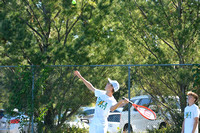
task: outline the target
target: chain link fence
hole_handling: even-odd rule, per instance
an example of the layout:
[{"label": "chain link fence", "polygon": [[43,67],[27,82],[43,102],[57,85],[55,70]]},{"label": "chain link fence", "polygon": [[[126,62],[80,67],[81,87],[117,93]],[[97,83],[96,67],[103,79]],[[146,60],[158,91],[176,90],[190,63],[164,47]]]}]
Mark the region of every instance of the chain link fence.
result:
[{"label": "chain link fence", "polygon": [[[199,94],[198,89],[193,87],[195,79],[194,80],[195,69],[199,67],[191,64],[177,65],[168,64],[170,65],[95,65],[85,66],[81,65],[51,66],[2,66],[0,69],[0,106],[1,112],[7,113],[11,116],[10,118],[19,120],[19,122],[14,122],[16,126],[18,123],[20,131],[29,132],[49,133],[74,132],[88,132],[89,124],[93,116],[96,98],[78,78],[74,76],[74,71],[78,70],[85,79],[92,83],[95,88],[104,90],[109,78],[117,80],[120,84],[120,90],[113,94],[117,101],[121,99],[124,96],[132,100],[138,104],[149,107],[155,111],[157,115],[157,120],[152,122],[146,120],[140,116],[134,115],[137,113],[129,104],[111,113],[108,119],[109,123],[108,130],[110,132],[118,132],[122,130],[129,132],[134,131],[152,130],[168,124],[181,125],[183,117],[183,112],[184,108],[187,104],[186,99],[186,92],[191,90]],[[9,119],[9,122],[4,124],[0,123],[0,129],[11,130],[12,123]],[[13,110],[18,110],[18,114],[19,118],[13,116]],[[141,96],[134,99],[135,96]]]}]

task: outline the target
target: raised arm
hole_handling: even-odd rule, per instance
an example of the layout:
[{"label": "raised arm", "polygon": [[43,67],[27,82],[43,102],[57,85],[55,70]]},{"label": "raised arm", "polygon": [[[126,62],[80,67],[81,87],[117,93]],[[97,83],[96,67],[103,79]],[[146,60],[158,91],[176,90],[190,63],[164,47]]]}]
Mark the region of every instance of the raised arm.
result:
[{"label": "raised arm", "polygon": [[95,91],[95,89],[91,83],[84,78],[83,78],[79,72],[80,71],[76,71],[75,70],[74,75],[80,78],[87,87],[87,88],[93,92]]}]

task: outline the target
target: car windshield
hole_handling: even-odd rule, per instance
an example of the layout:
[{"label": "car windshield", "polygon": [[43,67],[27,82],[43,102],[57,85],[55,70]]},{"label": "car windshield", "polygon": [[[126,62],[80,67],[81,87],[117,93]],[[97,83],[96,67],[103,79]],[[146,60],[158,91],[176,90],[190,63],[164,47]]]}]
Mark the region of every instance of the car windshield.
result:
[{"label": "car windshield", "polygon": [[151,99],[147,98],[143,98],[145,99],[141,99],[139,103],[139,105],[147,107],[149,106],[150,102],[152,102]]},{"label": "car windshield", "polygon": [[14,112],[14,111],[7,113],[9,112],[1,111],[0,114],[0,116],[8,117],[12,117],[10,116],[15,117],[16,117],[20,115],[18,112]]},{"label": "car windshield", "polygon": [[2,118],[4,116],[3,111],[0,111],[0,118]]},{"label": "car windshield", "polygon": [[120,114],[111,114],[113,115],[109,115],[108,120],[108,122],[120,122]]},{"label": "car windshield", "polygon": [[89,109],[83,112],[84,115],[89,115],[94,114],[95,109],[94,111],[94,109]]}]

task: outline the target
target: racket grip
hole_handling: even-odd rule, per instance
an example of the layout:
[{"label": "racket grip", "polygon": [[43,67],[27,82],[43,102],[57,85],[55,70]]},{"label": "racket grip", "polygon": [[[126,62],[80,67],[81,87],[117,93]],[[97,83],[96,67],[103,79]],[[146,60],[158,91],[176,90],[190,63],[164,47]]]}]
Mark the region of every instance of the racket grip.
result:
[{"label": "racket grip", "polygon": [[130,100],[125,97],[122,97],[122,100],[126,100],[127,101],[131,104],[133,104],[133,102],[129,101]]},{"label": "racket grip", "polygon": [[122,100],[126,100],[130,102],[126,97],[122,97]]},{"label": "racket grip", "polygon": [[122,100],[129,100],[125,97],[122,97]]}]

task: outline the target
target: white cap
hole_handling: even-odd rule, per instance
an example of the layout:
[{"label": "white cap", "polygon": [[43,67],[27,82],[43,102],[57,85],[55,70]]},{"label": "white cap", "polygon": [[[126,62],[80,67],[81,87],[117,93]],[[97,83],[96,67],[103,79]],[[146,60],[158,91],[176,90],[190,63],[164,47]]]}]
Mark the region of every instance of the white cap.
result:
[{"label": "white cap", "polygon": [[115,92],[119,90],[120,87],[118,82],[115,80],[111,80],[109,77],[108,79],[109,83],[111,83],[113,87]]}]

